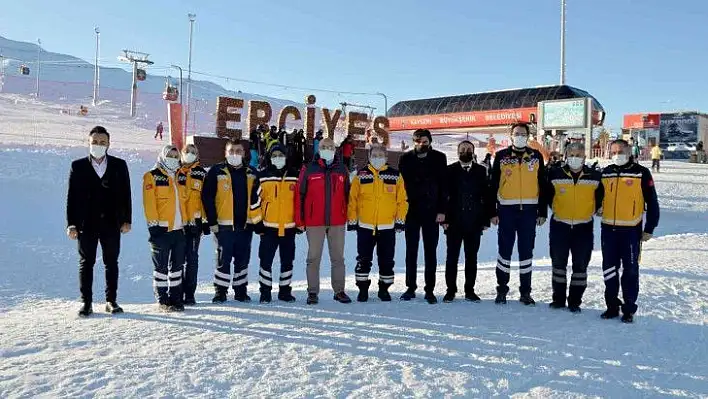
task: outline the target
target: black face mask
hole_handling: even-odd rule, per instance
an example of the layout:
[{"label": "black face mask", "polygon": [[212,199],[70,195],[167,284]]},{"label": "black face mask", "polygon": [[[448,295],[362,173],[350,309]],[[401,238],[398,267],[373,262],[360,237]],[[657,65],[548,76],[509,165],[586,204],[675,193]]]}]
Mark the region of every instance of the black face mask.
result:
[{"label": "black face mask", "polygon": [[473,153],[471,152],[466,152],[459,154],[459,160],[464,163],[470,163],[473,159]]}]

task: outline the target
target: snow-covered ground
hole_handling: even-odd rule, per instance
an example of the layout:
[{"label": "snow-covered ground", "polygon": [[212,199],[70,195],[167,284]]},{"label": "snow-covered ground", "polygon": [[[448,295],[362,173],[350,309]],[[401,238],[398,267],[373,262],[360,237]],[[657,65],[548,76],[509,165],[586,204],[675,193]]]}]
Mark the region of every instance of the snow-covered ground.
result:
[{"label": "snow-covered ground", "polygon": [[[663,172],[655,177],[663,212],[656,239],[645,244],[642,258],[640,308],[633,326],[598,318],[604,307],[599,233],[596,238],[583,314],[549,310],[551,276],[546,225],[538,233],[533,289],[538,306],[529,308],[512,301],[505,307],[494,306],[496,230],[484,234],[476,289],[484,302],[473,304],[462,301],[432,306],[421,301],[382,303],[375,299],[368,303],[344,305],[332,302],[326,253],[322,266],[323,290],[319,306],[305,306],[305,237],[299,236],[294,281],[295,304],[257,304],[257,252],[252,252],[249,287],[256,303],[211,305],[214,246],[211,236],[203,239],[197,306],[181,314],[160,314],[153,303],[150,258],[141,203],[140,178],[152,165],[154,144],[151,136],[128,150],[130,129],[118,121],[108,126],[116,134],[114,154],[128,159],[133,184],[134,228],[122,241],[119,298],[127,313],[112,317],[102,312],[98,301],[94,317],[78,320],[78,257],[75,243],[66,239],[64,215],[66,180],[70,160],[85,155],[86,149],[54,146],[69,143],[41,140],[41,147],[19,145],[1,136],[0,159],[2,165],[0,211],[0,397],[367,397],[487,397],[495,395],[521,397],[708,397],[708,301],[704,298],[708,289],[708,166],[666,161]],[[396,297],[404,291],[404,241],[401,235],[396,248]],[[355,234],[348,233],[346,251],[349,293],[354,294]],[[93,298],[100,301],[104,286],[102,266],[96,265]],[[445,293],[444,266],[439,267],[436,294]],[[71,122],[78,143],[82,143],[85,128]],[[445,240],[442,234],[437,263],[444,265]],[[4,112],[0,126],[9,121]]]}]

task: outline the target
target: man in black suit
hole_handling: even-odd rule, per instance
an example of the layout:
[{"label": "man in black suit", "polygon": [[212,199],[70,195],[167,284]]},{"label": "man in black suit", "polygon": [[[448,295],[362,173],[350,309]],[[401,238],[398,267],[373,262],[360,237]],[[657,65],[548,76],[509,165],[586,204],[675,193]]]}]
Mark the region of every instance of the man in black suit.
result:
[{"label": "man in black suit", "polygon": [[92,293],[93,273],[98,243],[101,245],[105,267],[106,289],[106,311],[113,314],[124,312],[117,303],[118,271],[118,260],[120,248],[120,234],[130,232],[132,214],[130,185],[128,168],[124,160],[106,154],[110,144],[110,136],[104,127],[96,126],[89,132],[89,156],[73,161],[70,171],[67,200],[67,234],[70,239],[78,241],[78,248],[80,257],[79,274],[81,298],[83,303],[78,316],[86,317],[92,313]]},{"label": "man in black suit", "polygon": [[445,221],[443,227],[447,236],[447,257],[445,275],[447,287],[447,292],[442,301],[447,303],[452,302],[457,292],[457,275],[460,252],[463,242],[465,253],[465,281],[464,285],[465,299],[474,302],[480,301],[474,290],[477,273],[477,259],[482,232],[488,228],[490,223],[490,208],[495,204],[495,200],[491,194],[486,168],[474,162],[474,146],[472,142],[465,140],[458,145],[459,161],[447,166],[447,177],[448,199],[446,209]]}]

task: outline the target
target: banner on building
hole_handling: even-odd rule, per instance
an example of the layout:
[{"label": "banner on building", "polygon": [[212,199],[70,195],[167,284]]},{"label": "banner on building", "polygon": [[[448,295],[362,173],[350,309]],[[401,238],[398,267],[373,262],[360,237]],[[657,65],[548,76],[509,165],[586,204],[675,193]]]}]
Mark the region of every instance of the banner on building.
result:
[{"label": "banner on building", "polygon": [[681,143],[687,144],[690,143],[695,144],[698,140],[698,116],[694,113],[674,113],[672,114],[662,114],[660,122],[660,144]]}]

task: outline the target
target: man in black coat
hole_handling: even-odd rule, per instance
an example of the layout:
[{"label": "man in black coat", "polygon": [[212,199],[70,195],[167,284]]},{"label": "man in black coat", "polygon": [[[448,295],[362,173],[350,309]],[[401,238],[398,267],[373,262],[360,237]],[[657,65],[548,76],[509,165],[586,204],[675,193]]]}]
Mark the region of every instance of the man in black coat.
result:
[{"label": "man in black coat", "polygon": [[92,294],[93,272],[98,244],[100,243],[105,267],[106,289],[106,312],[114,314],[123,311],[117,303],[118,273],[118,260],[120,248],[120,234],[130,232],[132,214],[130,182],[128,169],[124,160],[106,154],[110,144],[110,136],[104,127],[96,126],[89,132],[89,156],[73,161],[69,177],[67,201],[67,235],[74,240],[78,240],[78,249],[80,257],[79,271],[80,289],[83,305],[79,312],[79,316],[86,317],[92,313]]},{"label": "man in black coat", "polygon": [[439,226],[445,219],[445,205],[447,197],[445,183],[447,160],[443,153],[430,148],[432,140],[430,132],[424,128],[414,131],[413,138],[415,148],[401,156],[399,163],[399,170],[404,179],[409,205],[405,226],[406,244],[406,280],[407,290],[400,299],[407,301],[415,298],[418,248],[422,230],[425,261],[424,275],[425,279],[425,299],[430,305],[438,302],[433,293],[435,287],[437,259],[436,254],[439,237]]},{"label": "man in black coat", "polygon": [[458,263],[461,247],[464,241],[465,255],[465,299],[476,302],[481,300],[474,292],[477,270],[477,259],[482,231],[489,227],[490,216],[490,205],[494,204],[485,167],[473,162],[474,146],[470,141],[464,140],[458,146],[459,161],[447,166],[447,175],[448,199],[444,227],[447,238],[447,257],[445,273],[447,292],[443,299],[445,303],[453,302],[457,289],[457,275]]}]

